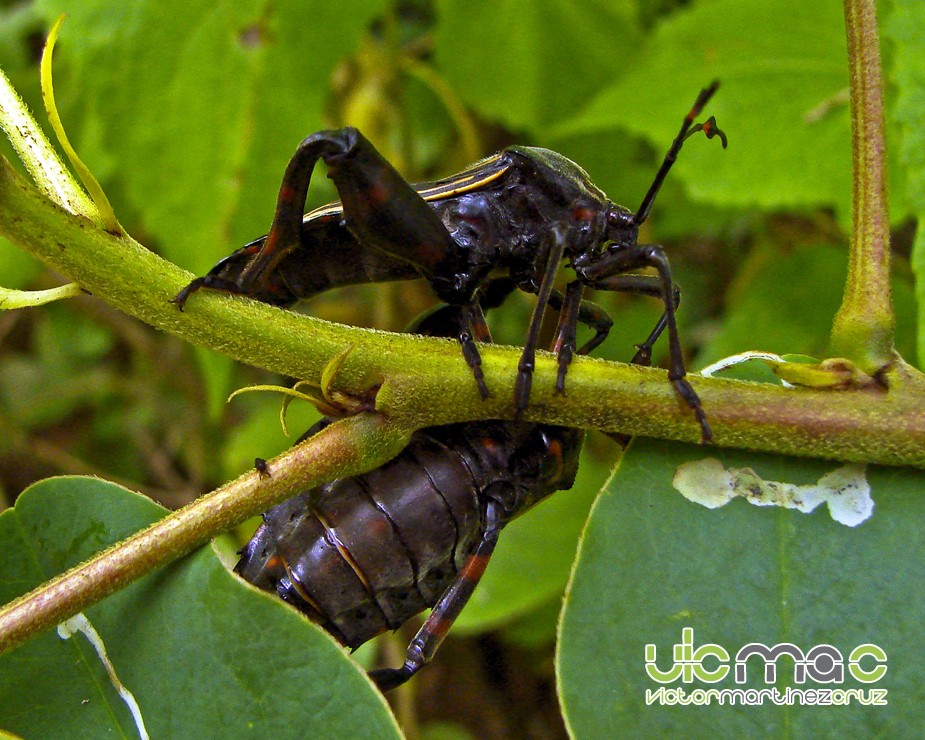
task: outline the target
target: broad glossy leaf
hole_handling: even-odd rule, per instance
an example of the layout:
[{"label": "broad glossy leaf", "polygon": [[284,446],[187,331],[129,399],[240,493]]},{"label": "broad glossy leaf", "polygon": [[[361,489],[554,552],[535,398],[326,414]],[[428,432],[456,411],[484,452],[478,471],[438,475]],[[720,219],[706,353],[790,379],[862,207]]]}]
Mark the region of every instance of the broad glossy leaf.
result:
[{"label": "broad glossy leaf", "polygon": [[437,66],[468,104],[487,118],[498,121],[513,130],[528,130],[533,134],[579,109],[602,85],[611,83],[621,73],[623,57],[634,53],[639,36],[633,4],[628,2],[585,1],[579,6],[563,0],[537,0],[527,3],[510,0],[443,0],[437,4],[435,44]]},{"label": "broad glossy leaf", "polygon": [[[739,499],[712,511],[681,497],[670,484],[679,463],[716,456],[728,467],[751,467],[766,480],[810,484],[840,464],[651,442],[634,443],[593,511],[583,539],[561,628],[558,660],[563,708],[577,737],[597,737],[608,728],[645,737],[661,735],[740,737],[761,733],[781,737],[830,736],[834,734],[909,736],[921,732],[921,718],[916,709],[925,698],[925,653],[919,639],[925,604],[919,583],[925,544],[921,523],[925,514],[925,473],[872,467],[867,472],[875,507],[871,518],[852,529],[834,521],[823,506],[810,515],[774,507],[751,506]],[[871,642],[886,650],[888,670],[882,681],[866,685],[849,678],[828,688],[887,688],[888,706],[850,705],[825,707],[773,706],[646,706],[646,692],[662,686],[645,675],[645,645],[656,645],[658,668],[668,670],[684,627],[693,627],[695,646],[716,643],[732,654],[752,641],[771,646],[790,641],[806,652],[817,645],[830,644],[847,656],[857,646]],[[746,688],[826,688],[822,683],[795,684],[791,660],[778,660],[778,681],[766,686],[759,661],[750,662]],[[717,684],[674,682],[669,688],[737,688],[731,676]],[[719,663],[709,658],[705,665],[712,670]]]},{"label": "broad glossy leaf", "polygon": [[[277,599],[248,587],[223,567],[212,549],[206,548],[133,584],[84,612],[102,639],[120,680],[135,696],[150,737],[396,737],[397,731],[383,701],[341,647]],[[4,603],[162,516],[166,512],[148,500],[112,484],[89,478],[56,478],[32,486],[0,520],[0,598]],[[137,735],[125,703],[118,697],[94,652],[80,634],[66,641],[49,631],[0,657],[0,726],[28,737]]]},{"label": "broad glossy leaf", "polygon": [[836,0],[805,3],[794,0],[758,0],[748,3],[720,0],[696,4],[669,17],[647,40],[643,50],[616,84],[605,89],[582,113],[562,126],[563,131],[576,132],[619,127],[643,134],[660,147],[676,134],[681,118],[699,90],[717,77],[723,84],[702,117],[714,115],[729,137],[729,149],[723,152],[716,142],[690,141],[672,175],[686,181],[691,198],[724,205],[775,207],[834,203],[848,214],[851,183],[851,148],[846,94],[848,81],[842,5]]}]

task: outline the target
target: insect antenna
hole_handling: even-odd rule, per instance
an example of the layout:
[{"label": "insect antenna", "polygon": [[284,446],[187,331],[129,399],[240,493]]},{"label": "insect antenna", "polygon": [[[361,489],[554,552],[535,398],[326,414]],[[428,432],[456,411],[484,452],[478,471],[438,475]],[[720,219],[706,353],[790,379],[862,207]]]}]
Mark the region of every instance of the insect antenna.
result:
[{"label": "insect antenna", "polygon": [[719,137],[723,147],[727,147],[727,140],[725,134],[716,124],[715,118],[711,117],[705,122],[694,125],[694,121],[719,87],[719,81],[715,80],[706,88],[702,89],[689,112],[686,116],[678,133],[665,156],[662,163],[639,208],[631,220],[637,226],[641,225],[648,217],[656,197],[686,139],[702,130],[708,138]]}]

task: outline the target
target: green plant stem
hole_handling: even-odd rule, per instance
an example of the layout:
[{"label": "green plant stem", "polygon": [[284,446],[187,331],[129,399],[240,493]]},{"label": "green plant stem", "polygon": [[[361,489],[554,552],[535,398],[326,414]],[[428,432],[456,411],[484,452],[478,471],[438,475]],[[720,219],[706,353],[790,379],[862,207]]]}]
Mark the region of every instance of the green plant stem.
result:
[{"label": "green plant stem", "polygon": [[[512,388],[521,351],[515,347],[483,346],[485,378],[495,395],[482,402],[455,342],[351,328],[306,317],[247,300],[204,292],[193,296],[183,314],[167,301],[189,280],[189,274],[157,257],[130,239],[112,236],[50,203],[4,162],[0,174],[0,232],[114,307],[184,339],[226,353],[243,362],[317,383],[332,358],[347,354],[329,389],[336,398],[375,399],[375,409],[406,429],[477,419],[513,417]],[[796,389],[707,378],[691,378],[712,424],[716,445],[850,461],[925,466],[925,383],[921,374],[899,362],[892,368],[890,390],[872,387],[839,391]],[[566,396],[553,392],[557,364],[549,353],[539,353],[527,420],[692,442],[699,441],[700,431],[689,408],[678,399],[662,371],[579,357],[569,371]]]},{"label": "green plant stem", "polygon": [[0,609],[0,652],[6,651],[33,635],[52,627],[141,577],[207,543],[217,532],[228,529],[291,496],[293,490],[305,490],[341,476],[353,475],[382,464],[400,451],[407,442],[408,432],[384,422],[380,415],[361,414],[332,425],[269,463],[271,478],[262,478],[252,471],[170,515]]},{"label": "green plant stem", "polygon": [[895,359],[893,340],[895,321],[891,295],[890,250],[883,102],[883,84],[876,16],[876,0],[844,0],[850,74],[853,162],[853,224],[847,281],[842,304],[835,318],[831,339],[832,355],[849,358],[873,376]]}]

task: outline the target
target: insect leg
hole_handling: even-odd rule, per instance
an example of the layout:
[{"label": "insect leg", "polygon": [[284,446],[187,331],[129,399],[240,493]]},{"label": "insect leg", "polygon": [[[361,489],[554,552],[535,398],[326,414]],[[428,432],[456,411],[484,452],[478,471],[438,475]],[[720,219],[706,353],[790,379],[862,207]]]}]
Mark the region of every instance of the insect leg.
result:
[{"label": "insect leg", "polygon": [[253,294],[265,284],[287,254],[300,246],[305,201],[314,168],[319,160],[324,161],[340,195],[343,219],[353,238],[365,247],[381,251],[415,266],[421,274],[433,279],[434,272],[457,252],[455,243],[433,210],[357,129],[349,128],[316,132],[302,141],[287,166],[281,185],[271,228],[259,251],[241,272],[232,288],[233,292]]},{"label": "insect leg", "polygon": [[[565,295],[560,299],[558,294],[550,300],[550,304],[559,309],[560,314],[552,349],[558,356],[558,370],[556,384],[556,391],[560,393],[564,392],[564,384],[568,366],[571,362],[573,355],[576,351],[577,333],[577,323],[581,320],[580,313],[583,302],[582,297],[584,286],[580,280],[575,280],[567,284]],[[609,325],[602,335],[606,336]]]},{"label": "insect leg", "polygon": [[595,336],[590,339],[578,350],[576,354],[588,354],[605,340],[613,325],[613,320],[605,310],[596,303],[586,300],[580,301],[577,321],[595,330]]},{"label": "insect leg", "polygon": [[[713,437],[698,396],[685,377],[686,373],[675,317],[676,293],[667,256],[661,246],[636,244],[611,252],[593,264],[582,269],[581,277],[589,287],[605,290],[625,290],[628,278],[641,276],[620,275],[625,271],[643,267],[654,267],[658,273],[659,296],[663,303],[665,310],[663,319],[668,333],[669,351],[669,379],[678,394],[692,410],[701,428],[701,441],[705,443]],[[636,282],[637,287],[648,285],[644,282]],[[661,333],[660,326],[653,334]]]},{"label": "insect leg", "polygon": [[666,315],[663,313],[653,330],[644,342],[636,346],[637,350],[630,362],[632,364],[647,366],[651,366],[651,361],[652,347],[667,326],[667,322]]},{"label": "insect leg", "polygon": [[528,405],[535,363],[535,352],[537,345],[543,316],[553,290],[553,285],[565,248],[565,235],[560,229],[553,229],[553,239],[538,292],[537,301],[531,319],[521,358],[519,362],[514,394],[515,408],[515,418],[520,418],[522,412]]},{"label": "insect leg", "polygon": [[[558,391],[563,392],[565,376],[573,354],[588,354],[605,340],[613,324],[613,320],[602,307],[590,301],[581,299],[583,284],[579,281],[568,284],[565,296],[555,290],[550,299],[550,305],[561,313],[553,348],[559,355],[559,373],[556,386]],[[609,290],[661,298],[662,293],[660,281],[657,277],[645,275],[619,275],[611,278]],[[646,340],[637,346],[637,352],[631,360],[632,364],[649,365],[651,361],[651,349],[667,325],[664,313]],[[595,335],[575,351],[577,323],[583,324],[595,330]],[[673,301],[676,310],[680,300],[680,291],[677,285],[673,285]]]},{"label": "insect leg", "polygon": [[500,504],[490,500],[486,508],[486,525],[476,549],[468,558],[454,581],[442,595],[424,624],[409,644],[404,665],[397,669],[381,669],[370,671],[369,676],[381,691],[388,691],[404,683],[431,660],[454,622],[478,585],[496,545],[503,520]]},{"label": "insect leg", "polygon": [[288,164],[281,183],[272,225],[260,251],[242,272],[238,281],[240,292],[247,292],[262,284],[285,256],[299,245],[306,197],[314,168],[319,159],[324,159],[326,163],[351,151],[357,144],[349,129],[316,132],[302,140]]},{"label": "insect leg", "polygon": [[[661,299],[663,294],[660,278],[654,276],[644,275],[617,275],[609,279],[609,291],[639,295],[644,295]],[[656,325],[645,341],[636,346],[637,351],[630,364],[651,365],[651,348],[668,325],[664,312]],[[673,282],[672,287],[672,301],[676,312],[680,302],[680,288]],[[582,353],[588,352],[600,344],[597,335],[582,348]]]},{"label": "insect leg", "polygon": [[474,376],[482,399],[486,399],[491,395],[484,380],[484,376],[481,366],[481,356],[477,347],[476,341],[491,342],[491,337],[489,329],[477,297],[461,308],[461,319],[462,325],[458,338],[465,361],[470,368]]},{"label": "insect leg", "polygon": [[222,273],[238,274],[260,250],[260,243],[251,243],[237,250],[220,261],[205,275],[195,278],[176,295],[170,302],[176,304],[179,310],[182,311],[189,297],[195,292],[203,288],[208,288],[231,293],[240,293],[241,289],[236,278],[228,277]]}]

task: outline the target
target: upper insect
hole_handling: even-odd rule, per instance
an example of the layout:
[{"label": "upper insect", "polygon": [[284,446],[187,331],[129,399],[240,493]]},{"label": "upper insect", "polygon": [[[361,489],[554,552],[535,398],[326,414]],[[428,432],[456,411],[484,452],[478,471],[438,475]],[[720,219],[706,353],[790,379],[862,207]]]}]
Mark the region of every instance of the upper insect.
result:
[{"label": "upper insect", "polygon": [[[460,308],[462,319],[458,339],[483,397],[490,395],[481,371],[481,358],[473,337],[486,333],[479,295],[502,273],[507,292],[519,289],[539,296],[527,334],[515,384],[514,409],[518,417],[528,404],[540,324],[547,304],[560,313],[553,347],[558,355],[557,391],[563,391],[568,366],[574,354],[589,352],[605,339],[613,322],[602,308],[584,299],[585,288],[649,295],[662,300],[664,314],[636,355],[648,356],[656,339],[667,328],[669,339],[669,381],[696,416],[704,442],[712,435],[697,394],[687,380],[675,316],[680,293],[674,285],[667,256],[660,245],[638,243],[639,227],[648,217],[659,190],[685,141],[697,131],[727,141],[712,117],[702,123],[693,123],[719,85],[715,82],[700,93],[681,126],[637,212],[612,203],[581,167],[563,156],[546,149],[512,146],[475,164],[457,176],[411,186],[355,128],[318,132],[303,140],[286,169],[269,233],[224,258],[206,275],[192,281],[173,299],[181,310],[194,292],[204,287],[245,295],[283,307],[336,286],[425,277],[440,300]],[[341,200],[303,215],[304,204],[314,165],[323,159]],[[561,293],[552,286],[564,258],[575,273]],[[579,350],[577,346],[577,323],[588,325],[596,332]],[[635,274],[640,268],[655,268],[657,275]]]}]

